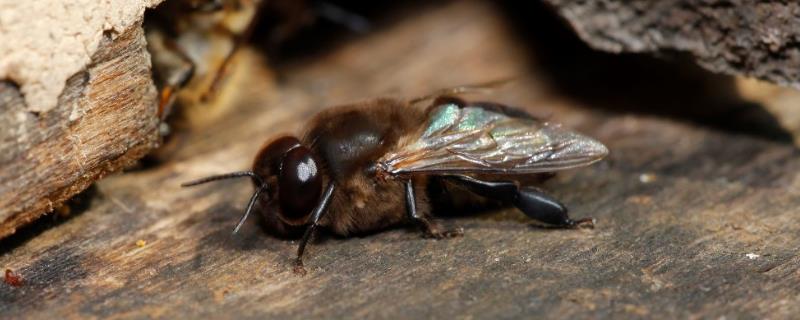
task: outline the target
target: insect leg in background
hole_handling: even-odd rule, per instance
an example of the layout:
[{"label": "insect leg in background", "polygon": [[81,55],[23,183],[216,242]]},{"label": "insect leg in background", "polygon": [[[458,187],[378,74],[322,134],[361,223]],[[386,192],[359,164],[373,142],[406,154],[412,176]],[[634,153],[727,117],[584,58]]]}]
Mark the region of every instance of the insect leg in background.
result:
[{"label": "insect leg in background", "polygon": [[[195,69],[195,65],[182,49],[180,49],[173,39],[166,37],[160,32],[152,31],[148,33],[148,51],[153,52],[152,57],[153,71],[156,82],[160,90],[159,94],[158,115],[162,124],[171,113],[171,109],[176,97],[176,92],[185,86],[193,76]],[[165,128],[162,125],[162,136],[166,136],[169,132],[163,132]]]}]

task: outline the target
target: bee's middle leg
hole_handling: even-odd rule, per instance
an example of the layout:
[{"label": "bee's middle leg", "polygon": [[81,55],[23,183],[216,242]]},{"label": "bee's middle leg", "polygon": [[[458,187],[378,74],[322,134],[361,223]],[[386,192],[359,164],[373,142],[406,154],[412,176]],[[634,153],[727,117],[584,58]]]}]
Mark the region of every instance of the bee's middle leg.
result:
[{"label": "bee's middle leg", "polygon": [[473,193],[492,199],[511,204],[520,210],[529,217],[541,222],[558,227],[568,228],[585,227],[593,227],[594,223],[594,218],[586,218],[575,220],[571,219],[568,214],[568,209],[561,203],[538,189],[531,187],[521,187],[511,181],[485,181],[464,175],[450,175],[445,178],[466,188]]},{"label": "bee's middle leg", "polygon": [[416,204],[416,198],[412,180],[408,179],[405,183],[405,189],[407,212],[408,218],[422,230],[424,237],[439,239],[450,238],[463,235],[463,230],[459,229],[446,230],[442,231],[437,224],[418,212]]}]

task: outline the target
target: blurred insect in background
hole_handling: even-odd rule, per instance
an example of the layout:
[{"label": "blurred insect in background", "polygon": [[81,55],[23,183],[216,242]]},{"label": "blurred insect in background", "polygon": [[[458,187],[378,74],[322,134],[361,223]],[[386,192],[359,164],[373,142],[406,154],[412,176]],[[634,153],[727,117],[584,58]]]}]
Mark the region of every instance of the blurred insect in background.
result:
[{"label": "blurred insect in background", "polygon": [[234,230],[235,234],[253,210],[261,213],[268,231],[276,236],[289,237],[302,236],[297,253],[295,271],[304,273],[302,258],[306,245],[318,229],[323,228],[339,236],[368,233],[394,226],[410,223],[419,227],[424,236],[439,239],[461,235],[460,229],[443,230],[432,218],[432,214],[439,205],[457,198],[483,198],[514,206],[529,217],[552,226],[565,228],[594,227],[593,218],[571,219],[563,204],[526,183],[547,178],[557,171],[585,166],[600,160],[609,152],[602,143],[554,124],[541,121],[520,110],[496,103],[466,101],[454,95],[470,88],[461,87],[441,91],[433,95],[406,101],[382,98],[327,109],[317,114],[308,124],[302,138],[286,135],[269,140],[256,156],[252,170],[213,176],[182,184],[187,186],[236,177],[250,177],[256,188],[243,215]]},{"label": "blurred insect in background", "polygon": [[[159,132],[167,140],[176,129],[191,127],[193,123],[208,121],[200,118],[214,117],[207,106],[222,88],[238,51],[250,42],[254,42],[271,51],[301,30],[310,26],[319,18],[334,22],[354,32],[364,33],[371,27],[366,19],[328,2],[307,0],[176,0],[164,2],[147,15],[144,25],[153,68],[153,74],[159,94],[158,115],[162,121]],[[165,142],[165,146],[151,157],[166,158],[176,145]],[[187,107],[204,108],[192,116],[184,112]],[[253,39],[256,28],[260,29],[257,39]]]}]

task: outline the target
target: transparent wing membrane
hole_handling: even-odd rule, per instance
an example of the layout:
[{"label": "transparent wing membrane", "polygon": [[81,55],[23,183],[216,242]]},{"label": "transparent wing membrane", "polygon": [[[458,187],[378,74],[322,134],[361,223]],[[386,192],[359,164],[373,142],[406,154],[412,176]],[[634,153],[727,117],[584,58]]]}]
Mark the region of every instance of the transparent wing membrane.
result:
[{"label": "transparent wing membrane", "polygon": [[379,161],[379,165],[390,174],[431,173],[463,173],[514,174],[535,173],[561,170],[588,165],[603,158],[608,152],[607,148],[601,143],[593,139],[563,128],[558,124],[543,123],[535,120],[510,117],[506,115],[477,107],[460,108],[454,104],[444,104],[435,108],[430,114],[427,124],[412,143],[402,146],[386,155]]}]

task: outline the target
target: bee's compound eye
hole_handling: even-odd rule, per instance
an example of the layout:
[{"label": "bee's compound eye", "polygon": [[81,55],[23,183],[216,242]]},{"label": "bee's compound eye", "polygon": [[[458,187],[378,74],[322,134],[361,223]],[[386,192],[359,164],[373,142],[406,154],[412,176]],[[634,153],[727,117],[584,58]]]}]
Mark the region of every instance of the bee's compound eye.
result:
[{"label": "bee's compound eye", "polygon": [[278,181],[278,194],[281,211],[281,215],[284,221],[293,225],[297,225],[305,223],[309,215],[318,202],[322,189],[322,180],[318,165],[313,156],[311,150],[303,146],[298,146],[288,151],[283,158]]},{"label": "bee's compound eye", "polygon": [[263,179],[279,174],[281,164],[288,151],[301,145],[300,142],[297,138],[289,136],[283,136],[275,139],[264,145],[256,156],[253,166],[253,171]]}]

